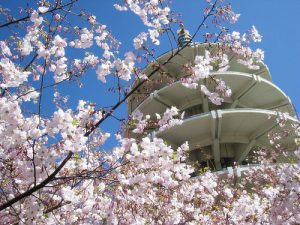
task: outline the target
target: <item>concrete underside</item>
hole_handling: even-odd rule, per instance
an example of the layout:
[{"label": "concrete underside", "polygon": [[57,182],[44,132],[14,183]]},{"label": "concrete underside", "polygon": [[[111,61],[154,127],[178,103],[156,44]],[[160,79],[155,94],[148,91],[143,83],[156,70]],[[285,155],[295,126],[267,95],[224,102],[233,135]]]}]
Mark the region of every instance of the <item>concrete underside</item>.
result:
[{"label": "concrete underside", "polygon": [[[183,124],[171,128],[164,131],[155,131],[156,127],[148,128],[148,132],[152,132],[152,137],[162,138],[176,148],[188,140],[190,147],[192,160],[200,162],[207,161],[213,161],[213,167],[217,170],[232,166],[233,161],[241,165],[253,150],[263,148],[267,151],[274,151],[274,145],[270,144],[269,134],[275,133],[287,135],[280,142],[285,150],[292,151],[296,148],[295,143],[294,124],[300,123],[295,117],[294,108],[288,96],[279,88],[271,82],[271,76],[266,65],[260,62],[256,64],[261,68],[254,71],[238,63],[236,57],[228,52],[230,69],[225,72],[219,72],[215,69],[210,73],[210,77],[199,82],[199,86],[204,83],[210,90],[214,90],[214,85],[210,78],[223,80],[232,91],[232,96],[224,99],[224,103],[219,106],[212,104],[204,94],[199,89],[190,89],[183,86],[179,80],[186,75],[182,65],[189,63],[193,65],[195,56],[204,55],[205,49],[215,53],[218,49],[218,44],[195,44],[188,47],[165,64],[174,52],[170,51],[158,57],[158,63],[164,64],[158,72],[154,73],[150,80],[140,87],[128,100],[128,108],[129,114],[138,109],[145,115],[149,115],[154,119],[155,113],[163,114],[168,107],[175,106],[182,112],[186,112]],[[279,116],[278,112],[289,113],[284,127],[280,127],[278,123]],[[157,65],[148,65],[144,72],[149,75]],[[278,161],[286,162],[285,157],[281,157]]]}]

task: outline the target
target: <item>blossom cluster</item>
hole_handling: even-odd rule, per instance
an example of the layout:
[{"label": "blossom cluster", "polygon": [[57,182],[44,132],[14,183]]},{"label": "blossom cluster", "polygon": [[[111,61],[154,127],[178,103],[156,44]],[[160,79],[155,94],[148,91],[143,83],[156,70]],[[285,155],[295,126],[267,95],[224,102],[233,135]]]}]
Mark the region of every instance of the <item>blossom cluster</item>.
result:
[{"label": "blossom cluster", "polygon": [[225,45],[230,46],[231,51],[233,51],[238,57],[238,63],[239,63],[246,66],[250,69],[254,70],[258,70],[260,68],[259,63],[261,63],[264,59],[264,54],[263,50],[259,49],[259,48],[254,51],[249,47],[249,45],[251,41],[256,42],[261,42],[262,38],[262,37],[258,32],[254,25],[247,33],[240,34],[240,32],[234,31],[231,34],[229,33],[222,35],[219,39],[219,41]]},{"label": "blossom cluster", "polygon": [[[147,43],[149,39],[155,46],[160,44],[159,38],[176,21],[167,1],[159,0],[128,0],[114,7],[119,10],[130,10],[142,20],[146,28],[132,40],[134,49],[126,51],[123,57],[119,52],[120,43],[115,39],[107,26],[99,23],[95,15],[81,11],[76,13],[75,1],[52,1],[40,0],[37,7],[23,9],[27,14],[18,21],[8,11],[0,6],[0,14],[5,16],[5,24],[13,30],[12,36],[0,41],[0,164],[0,224],[200,224],[295,224],[299,221],[300,169],[300,150],[296,150],[294,159],[288,164],[271,164],[264,159],[267,153],[262,151],[258,159],[261,164],[238,177],[230,173],[220,176],[206,168],[199,172],[189,159],[190,151],[188,143],[172,147],[165,140],[144,135],[148,125],[154,121],[155,128],[162,132],[182,124],[184,116],[177,107],[170,107],[161,115],[157,114],[155,119],[136,110],[129,118],[128,126],[133,125],[133,133],[139,134],[138,139],[131,138],[121,132],[115,135],[119,144],[111,150],[103,151],[104,144],[111,134],[103,130],[102,122],[109,118],[124,122],[116,116],[115,110],[130,97],[128,89],[132,77],[136,76],[140,81],[157,84],[136,65],[143,60],[149,64],[149,57],[155,58]],[[217,53],[206,51],[204,55],[197,55],[192,65],[186,65],[188,73],[180,82],[188,88],[197,88],[215,104],[219,105],[232,94],[225,82],[210,75],[212,71],[221,72],[229,69],[231,55],[236,56],[238,62],[252,69],[257,69],[263,58],[263,50],[252,51],[249,46],[250,41],[259,42],[263,39],[254,26],[242,36],[239,32],[222,33],[218,39]],[[90,68],[101,82],[106,83],[109,90],[117,90],[116,105],[98,105],[87,100],[76,99],[72,92],[71,103],[63,93],[74,83],[81,86]],[[210,16],[217,27],[224,21],[235,23],[240,15],[233,12],[230,4],[225,4],[220,0],[213,1],[207,0],[209,7],[205,10],[204,18]],[[271,138],[276,150],[272,157],[282,153],[278,143],[284,136],[276,134]],[[287,118],[286,114],[279,114],[278,123],[283,128]],[[84,20],[77,24],[70,24],[69,17],[75,16]],[[109,99],[102,90],[95,97]],[[213,81],[212,90],[204,83],[208,80]],[[153,69],[164,67],[153,63]],[[299,137],[299,126],[294,127]],[[109,75],[117,81],[112,83]],[[144,51],[143,58],[138,54]]]},{"label": "blossom cluster", "polygon": [[153,44],[157,45],[161,44],[158,38],[160,36],[160,32],[163,31],[163,27],[169,24],[172,19],[171,11],[169,7],[162,5],[164,1],[156,0],[145,1],[135,0],[125,1],[123,4],[114,4],[115,8],[120,11],[126,11],[129,9],[134,13],[141,19],[145,26],[150,27],[150,29],[148,29],[148,33],[142,32],[134,39],[134,45],[135,49],[140,49],[145,41],[147,41],[147,36],[149,36]]},{"label": "blossom cluster", "polygon": [[162,131],[170,128],[174,126],[182,124],[183,120],[182,120],[184,116],[184,112],[180,115],[179,116],[179,111],[176,107],[172,106],[171,108],[167,108],[163,115],[161,116],[158,114],[156,114],[156,116],[158,120],[159,131]]},{"label": "blossom cluster", "polygon": [[[203,81],[210,78],[210,73],[215,69],[220,72],[225,71],[229,68],[229,64],[228,57],[226,54],[217,55],[213,56],[207,49],[204,56],[196,56],[194,64],[193,66],[186,65],[192,74],[181,79],[181,84],[188,88],[197,89],[200,83],[204,83]],[[211,91],[203,84],[200,85],[200,89],[203,94],[206,95],[211,102],[217,105],[221,105],[225,98],[231,97],[231,90],[225,83],[225,82],[219,79],[215,79],[211,78],[216,85],[213,91]]]},{"label": "blossom cluster", "polygon": [[148,120],[150,119],[150,116],[148,115],[145,116],[145,119],[143,119],[143,113],[141,113],[141,112],[137,110],[138,111],[133,112],[132,115],[132,119],[137,121],[136,127],[133,131],[133,133],[137,133],[141,134],[143,133],[145,128],[146,128],[148,124]]}]

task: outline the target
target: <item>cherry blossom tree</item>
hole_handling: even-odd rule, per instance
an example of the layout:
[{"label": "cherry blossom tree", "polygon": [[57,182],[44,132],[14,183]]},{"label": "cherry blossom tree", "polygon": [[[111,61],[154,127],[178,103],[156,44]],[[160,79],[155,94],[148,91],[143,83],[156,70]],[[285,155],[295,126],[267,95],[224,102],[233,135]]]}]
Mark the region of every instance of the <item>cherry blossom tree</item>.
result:
[{"label": "cherry blossom tree", "polygon": [[[0,224],[7,224],[241,224],[265,223],[270,224],[296,224],[299,220],[300,186],[299,149],[295,153],[293,160],[286,164],[274,164],[259,150],[257,159],[260,164],[237,181],[235,176],[221,177],[206,168],[197,172],[197,177],[191,177],[197,169],[189,161],[188,142],[174,150],[162,139],[149,137],[147,129],[151,125],[162,131],[181,124],[185,115],[175,107],[168,108],[165,113],[154,118],[137,111],[120,119],[116,114],[120,106],[135,94],[143,84],[152,85],[152,76],[159,71],[163,79],[173,82],[164,72],[164,67],[194,41],[212,44],[213,48],[218,48],[218,55],[207,50],[204,55],[197,56],[192,64],[183,65],[187,75],[181,78],[182,85],[193,89],[198,88],[200,80],[210,80],[216,84],[213,90],[202,84],[199,89],[216,105],[221,105],[226,97],[231,95],[230,87],[223,81],[210,76],[212,70],[226,71],[228,67],[230,54],[238,58],[238,63],[255,70],[264,57],[262,49],[252,50],[250,46],[251,42],[260,42],[262,38],[254,26],[244,33],[229,30],[225,27],[238,21],[239,14],[234,12],[231,5],[223,0],[203,1],[204,11],[198,27],[192,34],[189,41],[178,47],[175,31],[182,21],[178,13],[173,11],[171,1],[163,0],[133,0],[119,1],[113,6],[117,11],[128,11],[139,17],[145,28],[132,41],[132,49],[127,49],[124,56],[119,55],[121,44],[107,25],[102,24],[93,14],[77,7],[79,0],[41,0],[21,8],[17,16],[8,8],[0,7],[2,37],[0,43],[0,86],[1,90],[0,105]],[[82,81],[87,73],[92,73],[109,91],[102,95],[115,95],[115,101],[104,105],[82,100],[80,96],[66,97],[71,85],[89,89]],[[157,60],[155,50],[163,37],[169,39],[172,55],[163,63]],[[118,120],[123,132],[112,134],[102,128],[103,123],[109,119]],[[115,136],[119,143],[115,148],[109,151],[102,150],[102,146],[110,136]],[[273,134],[269,139],[277,143],[284,134]],[[152,65],[151,73],[144,73],[144,65]],[[78,103],[74,108],[67,101],[73,97]],[[277,122],[285,127],[285,114]],[[299,136],[299,126],[294,125],[295,133]],[[200,40],[195,40],[199,33],[204,37]],[[49,89],[52,97],[44,96]]]}]

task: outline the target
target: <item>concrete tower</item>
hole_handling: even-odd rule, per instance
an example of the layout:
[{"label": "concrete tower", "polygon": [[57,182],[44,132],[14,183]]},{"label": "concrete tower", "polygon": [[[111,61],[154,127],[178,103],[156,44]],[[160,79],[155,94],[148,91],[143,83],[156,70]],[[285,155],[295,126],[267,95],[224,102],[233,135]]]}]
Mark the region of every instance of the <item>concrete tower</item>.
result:
[{"label": "concrete tower", "polygon": [[[232,96],[219,106],[213,105],[201,91],[187,88],[182,85],[179,80],[185,75],[182,66],[187,63],[193,64],[196,55],[204,55],[205,49],[213,52],[218,49],[217,44],[190,44],[191,36],[183,27],[178,32],[178,47],[187,46],[167,63],[165,63],[175,51],[170,51],[160,56],[158,62],[165,65],[151,77],[151,81],[139,88],[136,94],[131,97],[128,103],[129,113],[138,110],[145,114],[155,118],[155,113],[163,114],[168,107],[175,106],[181,111],[185,111],[185,118],[182,124],[163,131],[157,131],[155,127],[149,128],[149,132],[156,137],[162,138],[175,148],[188,141],[191,152],[191,160],[197,162],[200,168],[208,166],[214,170],[219,171],[232,167],[234,162],[240,165],[253,163],[249,157],[255,149],[262,148],[266,151],[271,151],[275,147],[271,145],[268,136],[269,132],[280,132],[281,128],[278,124],[278,112],[289,113],[286,129],[293,130],[292,124],[299,122],[295,117],[294,109],[289,98],[282,90],[272,83],[270,74],[266,65],[259,63],[260,70],[252,70],[238,63],[236,57],[229,54],[230,64],[229,70],[225,72],[212,71],[210,76],[223,80],[232,89]],[[293,134],[279,141],[290,151],[296,148]],[[148,65],[144,72],[149,75],[157,65]],[[213,89],[212,85],[207,79],[205,85]],[[283,156],[277,161],[286,161]],[[176,80],[170,84],[169,80]]]}]

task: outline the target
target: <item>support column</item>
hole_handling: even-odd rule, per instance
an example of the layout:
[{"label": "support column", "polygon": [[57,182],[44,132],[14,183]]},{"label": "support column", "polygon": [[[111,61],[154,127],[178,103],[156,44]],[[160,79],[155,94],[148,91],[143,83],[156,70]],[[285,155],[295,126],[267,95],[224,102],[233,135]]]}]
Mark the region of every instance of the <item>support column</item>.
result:
[{"label": "support column", "polygon": [[235,156],[235,161],[239,164],[244,160],[250,151],[254,146],[256,142],[256,139],[251,140],[248,144],[245,144],[244,148],[243,148],[237,152],[237,154]]}]

